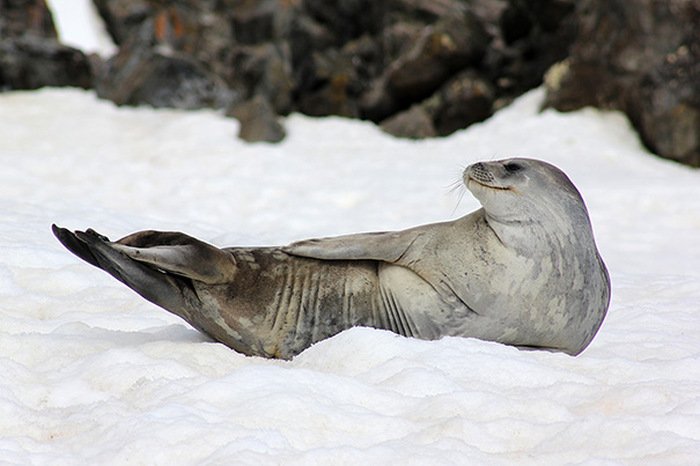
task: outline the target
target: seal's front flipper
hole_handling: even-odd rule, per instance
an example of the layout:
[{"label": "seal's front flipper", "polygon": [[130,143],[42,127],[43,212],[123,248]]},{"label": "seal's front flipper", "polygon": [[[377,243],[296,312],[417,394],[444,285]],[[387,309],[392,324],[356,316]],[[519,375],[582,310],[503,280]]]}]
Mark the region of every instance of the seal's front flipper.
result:
[{"label": "seal's front flipper", "polygon": [[176,232],[143,231],[135,233],[111,244],[114,249],[127,255],[131,259],[151,265],[160,270],[176,274],[211,285],[229,283],[234,277],[236,270],[236,263],[232,254],[182,233]]},{"label": "seal's front flipper", "polygon": [[406,257],[412,246],[422,237],[421,227],[403,231],[354,234],[327,238],[313,239],[296,242],[282,248],[284,252],[292,255],[327,260],[378,260],[391,263],[397,263]]}]

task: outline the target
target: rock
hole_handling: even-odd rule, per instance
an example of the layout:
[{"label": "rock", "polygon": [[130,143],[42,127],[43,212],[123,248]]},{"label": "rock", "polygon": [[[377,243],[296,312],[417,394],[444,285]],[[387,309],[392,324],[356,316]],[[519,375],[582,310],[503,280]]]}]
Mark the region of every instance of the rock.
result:
[{"label": "rock", "polygon": [[[297,111],[316,116],[339,115],[371,119],[395,134],[410,137],[445,135],[481,120],[526,91],[541,84],[547,69],[547,104],[566,111],[589,105],[626,111],[647,146],[665,156],[698,165],[698,83],[700,4],[695,0],[579,0],[369,0],[171,0],[94,0],[122,51],[101,70],[100,93],[117,101],[192,108],[234,101],[264,110],[267,104],[276,115]],[[46,29],[48,23],[42,2],[15,0],[16,12],[31,7],[35,13],[25,17],[27,27]],[[7,29],[7,15],[0,17],[0,32]],[[26,26],[12,27],[16,34]]]},{"label": "rock", "polygon": [[258,94],[266,96],[277,114],[288,114],[292,108],[292,93],[294,84],[292,74],[290,53],[283,46],[279,46],[273,43],[264,43],[259,45],[239,46],[235,45],[231,47],[230,54],[225,71],[224,79],[229,87],[237,93],[239,100],[247,100]]},{"label": "rock", "polygon": [[57,35],[51,13],[44,0],[14,0],[10,1],[4,0],[0,2],[0,40],[4,41],[10,38],[22,37],[28,35],[45,38],[56,39]]},{"label": "rock", "polygon": [[303,0],[304,13],[333,32],[334,46],[338,47],[364,34],[376,34],[384,25],[386,6],[384,2],[373,0],[339,0],[335,1],[321,0]]},{"label": "rock", "polygon": [[264,97],[260,95],[256,95],[251,99],[232,107],[227,113],[228,116],[232,116],[239,120],[240,126],[238,137],[248,142],[269,142],[273,143],[281,141],[286,135],[284,128],[279,121],[269,101]]},{"label": "rock", "polygon": [[165,1],[159,0],[93,0],[116,45],[133,47],[133,42],[137,39],[168,50],[189,55],[201,63],[206,64],[215,74],[221,74],[225,69],[225,61],[231,46],[235,42],[230,9],[231,0],[225,2],[182,0]]},{"label": "rock", "polygon": [[104,22],[108,32],[116,45],[120,45],[127,42],[134,34],[138,34],[144,22],[154,16],[154,11],[153,2],[148,0],[92,0]]},{"label": "rock", "polygon": [[276,0],[262,0],[260,1],[243,1],[231,12],[232,20],[232,26],[236,42],[242,44],[258,44],[270,41],[275,38],[275,12],[279,2]]},{"label": "rock", "polygon": [[409,18],[418,20],[425,23],[430,23],[447,16],[463,14],[469,10],[467,3],[459,0],[387,0],[387,13],[389,13],[400,16],[402,20]]},{"label": "rock", "polygon": [[420,100],[434,92],[452,73],[469,65],[476,65],[483,55],[488,43],[488,38],[480,23],[472,15],[466,14],[461,16],[445,18],[424,30],[410,50],[389,66],[387,77],[387,90],[399,100]]},{"label": "rock", "polygon": [[153,46],[150,40],[153,27],[150,20],[143,24],[140,31],[127,43],[122,45],[118,53],[107,61],[98,73],[96,85],[98,96],[108,99],[119,105],[135,105],[146,104],[155,107],[166,107],[186,109],[194,109],[206,107],[225,107],[232,98],[232,94],[222,80],[190,55],[172,51],[166,47]]},{"label": "rock", "polygon": [[407,110],[399,113],[383,121],[380,126],[386,132],[398,137],[416,139],[428,137],[445,136],[464,128],[476,122],[483,121],[491,115],[494,97],[493,88],[489,82],[470,71],[464,71],[452,78],[433,95],[419,104],[414,105]]},{"label": "rock", "polygon": [[217,9],[217,14],[227,14],[230,10],[231,25],[236,43],[248,45],[283,41],[288,38],[293,22],[299,15],[304,3],[296,1],[266,0],[233,0],[228,8],[224,6]]},{"label": "rock", "polygon": [[46,86],[74,86],[88,89],[92,86],[92,72],[88,59],[81,51],[63,45],[52,39],[46,39],[31,35],[24,37],[4,40],[0,41],[0,90],[17,89],[35,89]]},{"label": "rock", "polygon": [[297,91],[298,97],[297,108],[304,113],[314,116],[336,115],[353,118],[361,117],[360,98],[367,90],[374,76],[378,75],[382,70],[381,62],[382,52],[379,45],[374,38],[368,35],[363,35],[346,43],[340,50],[333,48],[328,48],[321,52],[315,52],[306,67],[307,77],[298,83]]},{"label": "rock", "polygon": [[404,111],[392,116],[381,123],[380,128],[384,131],[397,137],[412,139],[418,139],[438,136],[433,124],[432,118],[424,106],[417,104]]},{"label": "rock", "polygon": [[584,0],[578,6],[578,36],[567,59],[548,72],[546,105],[563,111],[574,110],[587,105],[624,111],[640,134],[642,141],[653,151],[662,156],[696,166],[700,166],[700,27],[700,4],[695,0],[675,0],[667,2],[657,2],[653,0]]},{"label": "rock", "polygon": [[[497,31],[489,30],[496,35],[488,51],[481,72],[486,74],[494,85],[498,101],[495,106],[501,107],[528,90],[537,87],[542,83],[545,72],[554,64],[566,58],[570,46],[576,38],[575,5],[574,0],[506,0],[496,21]],[[483,14],[492,18],[499,13],[497,8],[480,10]]]},{"label": "rock", "polygon": [[445,136],[474,123],[482,121],[490,117],[493,111],[493,105],[495,96],[493,88],[488,81],[478,76],[473,71],[467,71],[459,74],[450,80],[432,97],[424,104],[432,118],[437,135]]},{"label": "rock", "polygon": [[[382,75],[374,81],[373,85],[361,98],[362,113],[365,117],[375,121],[384,119],[388,116],[428,97],[458,71],[469,66],[477,66],[485,52],[489,39],[479,21],[470,13],[460,11],[456,14],[442,18],[433,25],[421,29],[419,35],[413,41],[405,40],[409,45],[386,69]],[[399,31],[410,31],[410,26],[400,29],[396,26],[388,32],[395,34]]]},{"label": "rock", "polygon": [[653,68],[630,93],[627,109],[627,113],[640,134],[642,141],[655,152],[668,158],[696,167],[700,167],[700,42],[696,42],[694,46],[682,45],[674,52],[668,55],[664,64]]},{"label": "rock", "polygon": [[296,71],[304,68],[305,62],[309,60],[314,51],[326,49],[333,46],[337,42],[332,32],[329,28],[313,19],[302,14],[298,14],[291,19],[288,34],[286,40],[289,44],[292,56],[292,64],[295,71],[295,80],[297,76]]},{"label": "rock", "polygon": [[73,86],[88,88],[92,86],[92,72],[88,58],[80,51],[59,43],[50,12],[43,0],[15,0],[13,1],[0,1],[0,90],[19,89],[34,89],[46,86]]}]

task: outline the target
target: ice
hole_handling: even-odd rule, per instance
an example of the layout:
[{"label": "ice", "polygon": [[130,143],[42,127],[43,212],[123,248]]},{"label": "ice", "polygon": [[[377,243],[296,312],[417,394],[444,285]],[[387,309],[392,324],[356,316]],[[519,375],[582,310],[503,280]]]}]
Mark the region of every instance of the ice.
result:
[{"label": "ice", "polygon": [[[487,121],[444,139],[413,142],[393,139],[367,123],[336,118],[314,119],[294,114],[286,120],[289,136],[281,145],[245,144],[235,138],[237,123],[213,111],[186,112],[140,108],[118,108],[81,89],[48,89],[0,94],[0,371],[0,463],[28,464],[696,464],[700,453],[700,172],[657,158],[645,151],[622,115],[588,109],[568,114],[539,110],[543,91],[532,91]],[[566,170],[587,201],[600,249],[610,269],[614,293],[608,317],[592,345],[579,357],[517,349],[460,337],[428,342],[359,327],[317,344],[289,362],[246,357],[208,339],[177,318],[148,303],[104,273],[70,255],[50,234],[52,222],[73,228],[91,227],[114,238],[145,228],[180,230],[219,245],[280,244],[306,237],[398,228],[461,216],[479,206],[467,192],[462,199],[449,189],[470,162],[509,156],[532,156],[550,161]]]}]

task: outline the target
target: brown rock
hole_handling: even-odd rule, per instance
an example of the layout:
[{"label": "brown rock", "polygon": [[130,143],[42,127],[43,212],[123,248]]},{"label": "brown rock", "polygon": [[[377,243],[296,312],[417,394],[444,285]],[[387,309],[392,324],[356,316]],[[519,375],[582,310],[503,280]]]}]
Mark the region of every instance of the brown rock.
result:
[{"label": "brown rock", "polygon": [[419,105],[414,106],[387,119],[380,124],[381,129],[386,132],[397,137],[412,139],[418,139],[438,136],[433,124],[432,118],[423,106]]},{"label": "brown rock", "polygon": [[240,126],[238,137],[248,142],[269,142],[273,143],[281,141],[286,135],[284,128],[278,120],[278,118],[269,102],[265,97],[258,95],[243,103],[237,104],[227,112],[227,116],[232,116],[239,120]]},{"label": "brown rock", "polygon": [[700,167],[700,26],[700,4],[695,0],[675,0],[664,2],[649,0],[586,0],[579,3],[579,34],[568,59],[553,68],[548,75],[546,104],[564,111],[577,109],[587,105],[624,111],[629,117],[645,144],[658,155]]},{"label": "brown rock", "polygon": [[432,97],[425,104],[428,108],[431,115],[438,135],[445,136],[474,123],[485,120],[492,114],[495,95],[493,88],[489,82],[470,71],[466,71],[459,74],[450,80]]}]

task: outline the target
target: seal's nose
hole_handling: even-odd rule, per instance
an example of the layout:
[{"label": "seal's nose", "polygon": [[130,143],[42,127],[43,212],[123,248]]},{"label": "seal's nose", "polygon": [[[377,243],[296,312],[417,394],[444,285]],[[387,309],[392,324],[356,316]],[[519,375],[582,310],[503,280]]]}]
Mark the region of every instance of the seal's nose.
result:
[{"label": "seal's nose", "polygon": [[469,172],[471,177],[480,182],[486,183],[490,183],[494,181],[494,177],[491,173],[482,162],[477,162],[469,167]]}]

